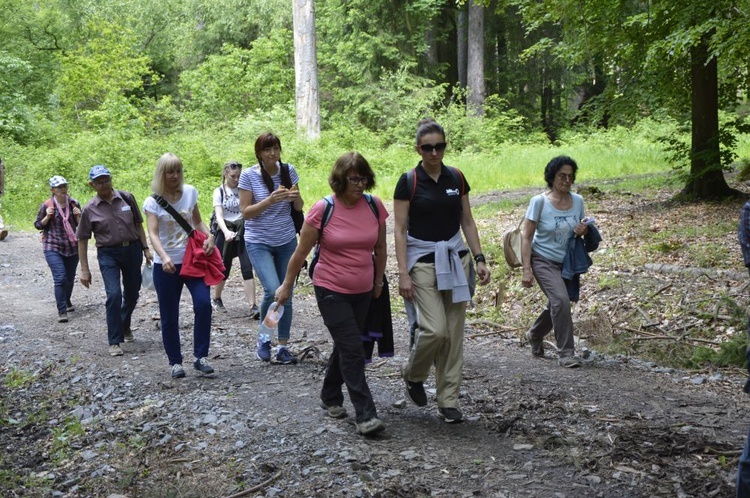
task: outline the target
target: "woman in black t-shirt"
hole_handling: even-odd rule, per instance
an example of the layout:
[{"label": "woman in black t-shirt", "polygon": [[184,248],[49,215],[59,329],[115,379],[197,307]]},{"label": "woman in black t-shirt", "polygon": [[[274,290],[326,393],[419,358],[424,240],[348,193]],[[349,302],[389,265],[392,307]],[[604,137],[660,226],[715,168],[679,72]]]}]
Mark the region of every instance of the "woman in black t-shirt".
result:
[{"label": "woman in black t-shirt", "polygon": [[402,372],[408,397],[419,406],[426,406],[427,399],[423,384],[429,375],[431,366],[435,365],[436,394],[439,416],[449,423],[462,421],[463,415],[457,407],[463,361],[463,334],[467,301],[471,299],[470,287],[473,288],[474,268],[471,255],[476,263],[476,273],[482,286],[490,281],[490,273],[485,264],[477,228],[472,215],[468,195],[470,188],[461,172],[455,168],[445,166],[442,162],[446,145],[445,131],[434,120],[423,120],[419,125],[416,136],[416,150],[422,159],[414,170],[402,175],[394,191],[395,246],[399,272],[399,292],[405,301],[414,334],[410,357]]}]

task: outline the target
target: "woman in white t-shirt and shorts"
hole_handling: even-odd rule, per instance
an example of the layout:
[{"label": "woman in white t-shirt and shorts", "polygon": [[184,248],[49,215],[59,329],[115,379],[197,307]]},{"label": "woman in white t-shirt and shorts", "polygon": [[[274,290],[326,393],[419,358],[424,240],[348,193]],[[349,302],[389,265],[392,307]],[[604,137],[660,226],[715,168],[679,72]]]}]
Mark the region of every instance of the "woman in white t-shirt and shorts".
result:
[{"label": "woman in white t-shirt and shorts", "polygon": [[240,267],[242,275],[244,292],[251,308],[251,318],[258,319],[260,313],[255,301],[255,284],[253,276],[253,268],[245,247],[244,236],[244,222],[241,211],[238,186],[242,165],[235,161],[230,161],[224,164],[222,172],[222,185],[215,189],[213,195],[213,205],[217,228],[215,236],[216,249],[221,253],[223,262],[225,267],[224,280],[215,286],[213,292],[212,305],[215,311],[226,312],[222,299],[222,294],[232,267],[232,262],[235,257],[239,258]]}]

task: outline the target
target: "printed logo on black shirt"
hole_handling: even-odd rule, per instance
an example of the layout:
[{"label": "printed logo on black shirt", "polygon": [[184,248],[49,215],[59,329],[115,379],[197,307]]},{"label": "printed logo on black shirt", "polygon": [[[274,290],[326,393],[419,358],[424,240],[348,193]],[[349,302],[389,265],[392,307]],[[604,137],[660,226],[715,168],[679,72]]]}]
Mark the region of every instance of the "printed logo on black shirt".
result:
[{"label": "printed logo on black shirt", "polygon": [[447,196],[459,196],[460,194],[460,190],[458,189],[446,189],[445,191]]}]

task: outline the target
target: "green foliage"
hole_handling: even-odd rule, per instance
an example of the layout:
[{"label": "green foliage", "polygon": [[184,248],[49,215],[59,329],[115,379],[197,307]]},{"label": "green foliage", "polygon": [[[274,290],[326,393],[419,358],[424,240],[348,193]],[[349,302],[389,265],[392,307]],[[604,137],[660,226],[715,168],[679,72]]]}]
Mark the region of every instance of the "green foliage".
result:
[{"label": "green foliage", "polygon": [[183,72],[181,78],[181,89],[186,110],[196,114],[201,123],[225,123],[256,109],[268,109],[278,105],[289,105],[294,100],[294,69],[291,54],[293,53],[291,32],[284,30],[276,30],[268,36],[256,39],[250,50],[228,45],[224,46],[220,54],[210,56],[195,69]]},{"label": "green foliage", "polygon": [[17,389],[27,387],[35,380],[36,376],[31,372],[25,370],[11,369],[5,376],[3,383],[8,389]]},{"label": "green foliage", "polygon": [[138,48],[136,36],[132,30],[115,22],[102,18],[92,17],[85,25],[83,34],[87,42],[69,53],[60,55],[62,73],[58,81],[60,98],[64,106],[62,111],[85,127],[100,128],[107,115],[113,110],[113,123],[107,126],[119,127],[131,122],[137,111],[129,108],[131,102],[122,98],[135,92],[143,90],[144,79],[158,80],[149,67],[150,59],[142,54]]},{"label": "green foliage", "polygon": [[23,81],[31,74],[32,68],[29,63],[10,55],[0,49],[0,135],[6,135],[20,141],[27,131],[32,120],[32,111],[28,104],[26,96],[21,90]]},{"label": "green foliage", "polygon": [[714,349],[707,347],[698,346],[693,350],[688,362],[689,368],[701,368],[707,364],[720,367],[737,366],[743,366],[746,362],[746,358],[745,354],[747,346],[747,339],[744,333],[733,337],[728,341],[721,344],[718,349]]}]

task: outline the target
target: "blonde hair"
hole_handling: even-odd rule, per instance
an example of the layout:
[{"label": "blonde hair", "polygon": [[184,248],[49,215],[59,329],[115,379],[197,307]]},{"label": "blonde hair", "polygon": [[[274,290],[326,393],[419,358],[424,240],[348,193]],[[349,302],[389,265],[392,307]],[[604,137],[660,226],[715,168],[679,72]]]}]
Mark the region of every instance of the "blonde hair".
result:
[{"label": "blonde hair", "polygon": [[[164,189],[166,174],[183,168],[183,164],[180,158],[170,152],[167,152],[162,155],[157,162],[156,167],[151,185],[152,192],[160,195],[164,195]],[[182,185],[180,185],[178,191],[182,191]]]}]

